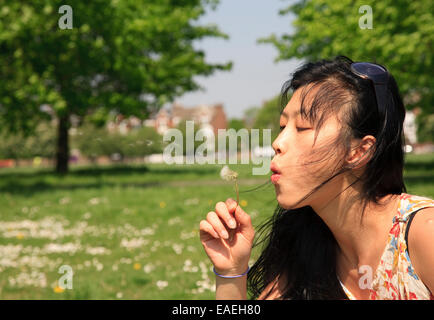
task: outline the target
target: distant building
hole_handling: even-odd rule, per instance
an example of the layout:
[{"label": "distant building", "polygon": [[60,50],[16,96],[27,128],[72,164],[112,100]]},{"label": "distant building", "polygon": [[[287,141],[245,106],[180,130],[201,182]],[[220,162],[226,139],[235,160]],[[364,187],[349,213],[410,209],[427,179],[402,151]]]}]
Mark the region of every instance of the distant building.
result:
[{"label": "distant building", "polygon": [[[175,103],[172,106],[171,110],[161,109],[155,113],[150,115],[150,119],[142,120],[134,116],[127,117],[121,114],[115,115],[113,120],[107,123],[107,128],[109,132],[118,132],[122,134],[126,134],[131,130],[135,128],[139,128],[144,126],[148,127],[152,127],[159,133],[163,135],[169,128],[176,128],[182,121],[193,120],[198,128],[211,130],[216,137],[219,129],[227,129],[227,119],[222,104],[210,105],[201,105],[191,108],[186,108],[179,104]],[[78,122],[71,118],[72,125],[76,128],[75,122]]]},{"label": "distant building", "polygon": [[212,106],[206,105],[201,105],[191,108],[186,108],[176,102],[170,111],[165,109],[160,109],[157,114],[153,116],[149,119],[144,121],[144,125],[155,128],[158,133],[163,134],[169,129],[177,127],[182,121],[191,120],[195,122],[199,128],[212,130],[212,131],[216,137],[219,129],[227,129],[227,118],[222,105],[218,104]]}]

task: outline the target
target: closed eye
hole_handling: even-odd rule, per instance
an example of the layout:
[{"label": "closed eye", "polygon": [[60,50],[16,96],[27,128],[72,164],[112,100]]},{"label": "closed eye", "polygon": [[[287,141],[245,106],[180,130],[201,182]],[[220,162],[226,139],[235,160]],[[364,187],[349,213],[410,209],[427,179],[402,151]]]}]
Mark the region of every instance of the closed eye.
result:
[{"label": "closed eye", "polygon": [[298,131],[303,131],[311,129],[309,128],[304,128],[296,127],[297,132]]}]

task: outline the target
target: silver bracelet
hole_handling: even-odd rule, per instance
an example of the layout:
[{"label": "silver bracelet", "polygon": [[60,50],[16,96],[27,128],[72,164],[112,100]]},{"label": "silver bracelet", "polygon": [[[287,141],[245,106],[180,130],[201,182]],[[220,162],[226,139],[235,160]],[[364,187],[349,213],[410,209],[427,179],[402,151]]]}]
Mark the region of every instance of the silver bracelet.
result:
[{"label": "silver bracelet", "polygon": [[233,278],[237,278],[242,277],[248,273],[250,269],[249,265],[247,269],[244,273],[243,273],[239,275],[230,276],[226,276],[218,274],[215,269],[215,267],[213,267],[213,271],[215,274],[216,275],[222,278],[226,278],[230,279]]}]

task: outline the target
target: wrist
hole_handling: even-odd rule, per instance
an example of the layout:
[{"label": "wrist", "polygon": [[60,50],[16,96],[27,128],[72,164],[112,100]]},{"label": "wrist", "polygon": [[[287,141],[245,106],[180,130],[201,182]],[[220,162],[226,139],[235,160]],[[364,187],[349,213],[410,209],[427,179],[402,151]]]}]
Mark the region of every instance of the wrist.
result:
[{"label": "wrist", "polygon": [[231,269],[221,270],[215,267],[213,267],[213,271],[215,274],[217,276],[221,278],[230,278],[228,279],[235,278],[240,278],[246,276],[250,269],[250,268],[247,264],[245,267],[241,268],[237,268]]}]

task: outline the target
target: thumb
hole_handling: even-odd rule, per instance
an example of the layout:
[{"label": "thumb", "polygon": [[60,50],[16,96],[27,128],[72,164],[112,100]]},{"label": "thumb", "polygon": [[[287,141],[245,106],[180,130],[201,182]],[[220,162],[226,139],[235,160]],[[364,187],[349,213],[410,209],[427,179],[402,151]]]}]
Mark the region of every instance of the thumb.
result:
[{"label": "thumb", "polygon": [[234,216],[236,220],[239,225],[240,230],[246,237],[247,238],[252,241],[255,233],[252,224],[250,215],[247,214],[236,201],[230,198],[226,201],[226,203],[229,211],[232,215],[234,212]]}]

